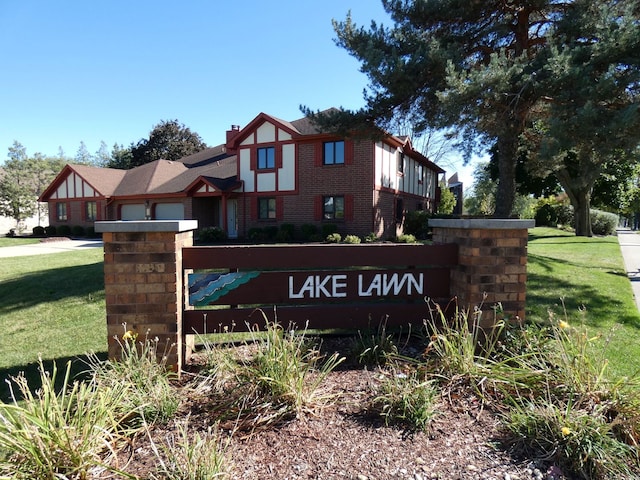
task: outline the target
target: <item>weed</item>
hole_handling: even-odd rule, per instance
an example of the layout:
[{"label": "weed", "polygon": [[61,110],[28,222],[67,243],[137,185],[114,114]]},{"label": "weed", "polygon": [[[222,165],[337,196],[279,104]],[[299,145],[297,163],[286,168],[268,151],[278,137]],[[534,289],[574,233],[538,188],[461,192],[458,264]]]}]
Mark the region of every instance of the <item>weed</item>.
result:
[{"label": "weed", "polygon": [[230,478],[230,469],[228,457],[217,427],[210,428],[205,433],[194,432],[190,435],[188,419],[182,422],[175,422],[175,432],[166,436],[164,444],[159,448],[148,433],[153,452],[157,462],[156,474],[151,474],[151,479],[176,480],[207,480],[217,478]]},{"label": "weed", "polygon": [[398,350],[392,334],[387,333],[387,324],[386,319],[378,324],[377,331],[369,330],[368,334],[363,335],[359,330],[355,348],[359,363],[367,365],[384,365],[393,357],[398,355]]},{"label": "weed", "polygon": [[373,400],[373,406],[384,419],[387,425],[398,422],[402,423],[413,429],[426,430],[437,412],[437,404],[438,392],[433,382],[424,379],[423,375],[416,369],[411,369],[407,372],[393,369],[381,384],[381,393]]}]

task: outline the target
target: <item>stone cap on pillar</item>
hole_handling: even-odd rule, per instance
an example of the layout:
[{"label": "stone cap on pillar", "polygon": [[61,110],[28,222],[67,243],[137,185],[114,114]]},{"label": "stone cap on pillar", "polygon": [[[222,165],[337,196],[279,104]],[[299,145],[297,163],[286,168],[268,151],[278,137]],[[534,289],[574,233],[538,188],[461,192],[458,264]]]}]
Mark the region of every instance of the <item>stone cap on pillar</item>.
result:
[{"label": "stone cap on pillar", "polygon": [[128,233],[132,232],[136,233],[141,232],[183,232],[196,230],[198,226],[198,220],[140,220],[138,221],[99,221],[95,222],[95,231],[99,233]]},{"label": "stone cap on pillar", "polygon": [[439,219],[436,218],[427,220],[430,227],[450,228],[469,229],[490,229],[494,230],[507,229],[527,229],[535,227],[535,220],[531,219],[495,219],[491,218],[483,219],[479,218],[473,219]]}]

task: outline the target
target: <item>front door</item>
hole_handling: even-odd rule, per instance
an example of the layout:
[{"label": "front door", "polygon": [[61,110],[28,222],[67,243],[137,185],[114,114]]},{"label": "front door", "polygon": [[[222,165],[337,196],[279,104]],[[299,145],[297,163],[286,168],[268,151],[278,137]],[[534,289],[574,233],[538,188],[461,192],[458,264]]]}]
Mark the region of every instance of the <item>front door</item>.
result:
[{"label": "front door", "polygon": [[238,237],[237,213],[238,205],[236,199],[228,199],[227,202],[227,233],[228,237],[234,239]]}]

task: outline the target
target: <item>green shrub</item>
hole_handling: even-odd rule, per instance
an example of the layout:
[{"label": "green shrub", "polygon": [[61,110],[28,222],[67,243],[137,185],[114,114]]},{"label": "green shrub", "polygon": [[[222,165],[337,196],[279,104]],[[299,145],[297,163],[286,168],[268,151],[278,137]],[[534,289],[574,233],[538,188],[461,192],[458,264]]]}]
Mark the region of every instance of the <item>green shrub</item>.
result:
[{"label": "green shrub", "polygon": [[593,233],[597,235],[603,235],[603,236],[615,234],[619,221],[619,216],[615,214],[594,209],[590,209],[590,214]]},{"label": "green shrub", "polygon": [[276,240],[279,242],[288,243],[293,241],[295,237],[295,224],[285,223],[280,225],[279,230],[277,234]]},{"label": "green shrub", "polygon": [[558,204],[554,207],[556,212],[558,224],[565,226],[572,227],[575,225],[574,212],[572,206],[567,204]]},{"label": "green shrub", "polygon": [[323,224],[321,229],[322,233],[322,235],[325,239],[328,235],[339,232],[338,231],[338,227],[336,224],[330,223],[326,223],[324,224]]},{"label": "green shrub", "polygon": [[556,210],[553,205],[548,203],[544,203],[537,208],[535,216],[535,222],[536,226],[545,226],[556,227],[558,223],[558,215]]},{"label": "green shrub", "polygon": [[359,236],[355,235],[346,235],[343,241],[348,244],[360,244],[361,242],[361,240]]},{"label": "green shrub", "polygon": [[373,231],[365,236],[365,243],[374,243],[379,241],[380,239]]},{"label": "green shrub", "polygon": [[248,234],[247,235],[248,239],[252,242],[265,242],[267,239],[266,234],[262,228],[257,227],[253,227],[248,230]]},{"label": "green shrub", "polygon": [[56,226],[48,225],[50,226],[45,227],[45,234],[50,237],[53,237],[57,235],[57,230]]},{"label": "green shrub", "polygon": [[277,238],[278,234],[278,226],[274,225],[270,225],[263,228],[265,234],[266,240],[270,242],[274,242]]},{"label": "green shrub", "polygon": [[97,238],[101,236],[101,234],[97,233],[96,234],[95,227],[93,226],[89,226],[85,228],[85,233],[88,238]]},{"label": "green shrub", "polygon": [[34,226],[32,230],[32,235],[35,237],[44,237],[45,235],[45,228],[41,226]]},{"label": "green shrub", "polygon": [[61,236],[63,237],[70,236],[71,232],[71,227],[67,225],[59,225],[57,228],[57,236]]},{"label": "green shrub", "polygon": [[341,235],[338,233],[332,233],[328,235],[327,235],[325,239],[326,242],[329,243],[340,243],[342,239]]},{"label": "green shrub", "polygon": [[428,221],[431,216],[427,211],[424,210],[408,211],[405,216],[404,227],[404,233],[412,235],[416,238],[423,239],[428,238],[429,230]]},{"label": "green shrub", "polygon": [[301,238],[304,241],[311,241],[315,239],[318,235],[318,227],[313,224],[304,224],[300,226]]},{"label": "green shrub", "polygon": [[417,241],[416,237],[414,235],[405,233],[398,236],[395,240],[398,243],[416,243]]},{"label": "green shrub", "polygon": [[210,243],[221,242],[227,240],[227,235],[225,231],[221,228],[217,226],[209,226],[201,229],[197,231],[197,238],[199,242],[204,243]]},{"label": "green shrub", "polygon": [[84,237],[85,235],[85,228],[82,226],[76,225],[71,227],[71,235],[75,237]]}]

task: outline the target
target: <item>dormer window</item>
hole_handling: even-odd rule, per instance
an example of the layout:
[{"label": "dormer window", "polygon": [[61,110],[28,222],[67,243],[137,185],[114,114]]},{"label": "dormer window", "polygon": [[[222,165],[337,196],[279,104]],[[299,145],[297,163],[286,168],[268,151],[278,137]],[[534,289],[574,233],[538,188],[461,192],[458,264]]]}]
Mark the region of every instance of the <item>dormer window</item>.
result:
[{"label": "dormer window", "polygon": [[345,164],[345,152],[344,141],[335,141],[333,142],[325,142],[323,145],[323,165],[330,165]]},{"label": "dormer window", "polygon": [[271,169],[275,168],[275,147],[262,147],[257,149],[257,162],[258,170]]}]

